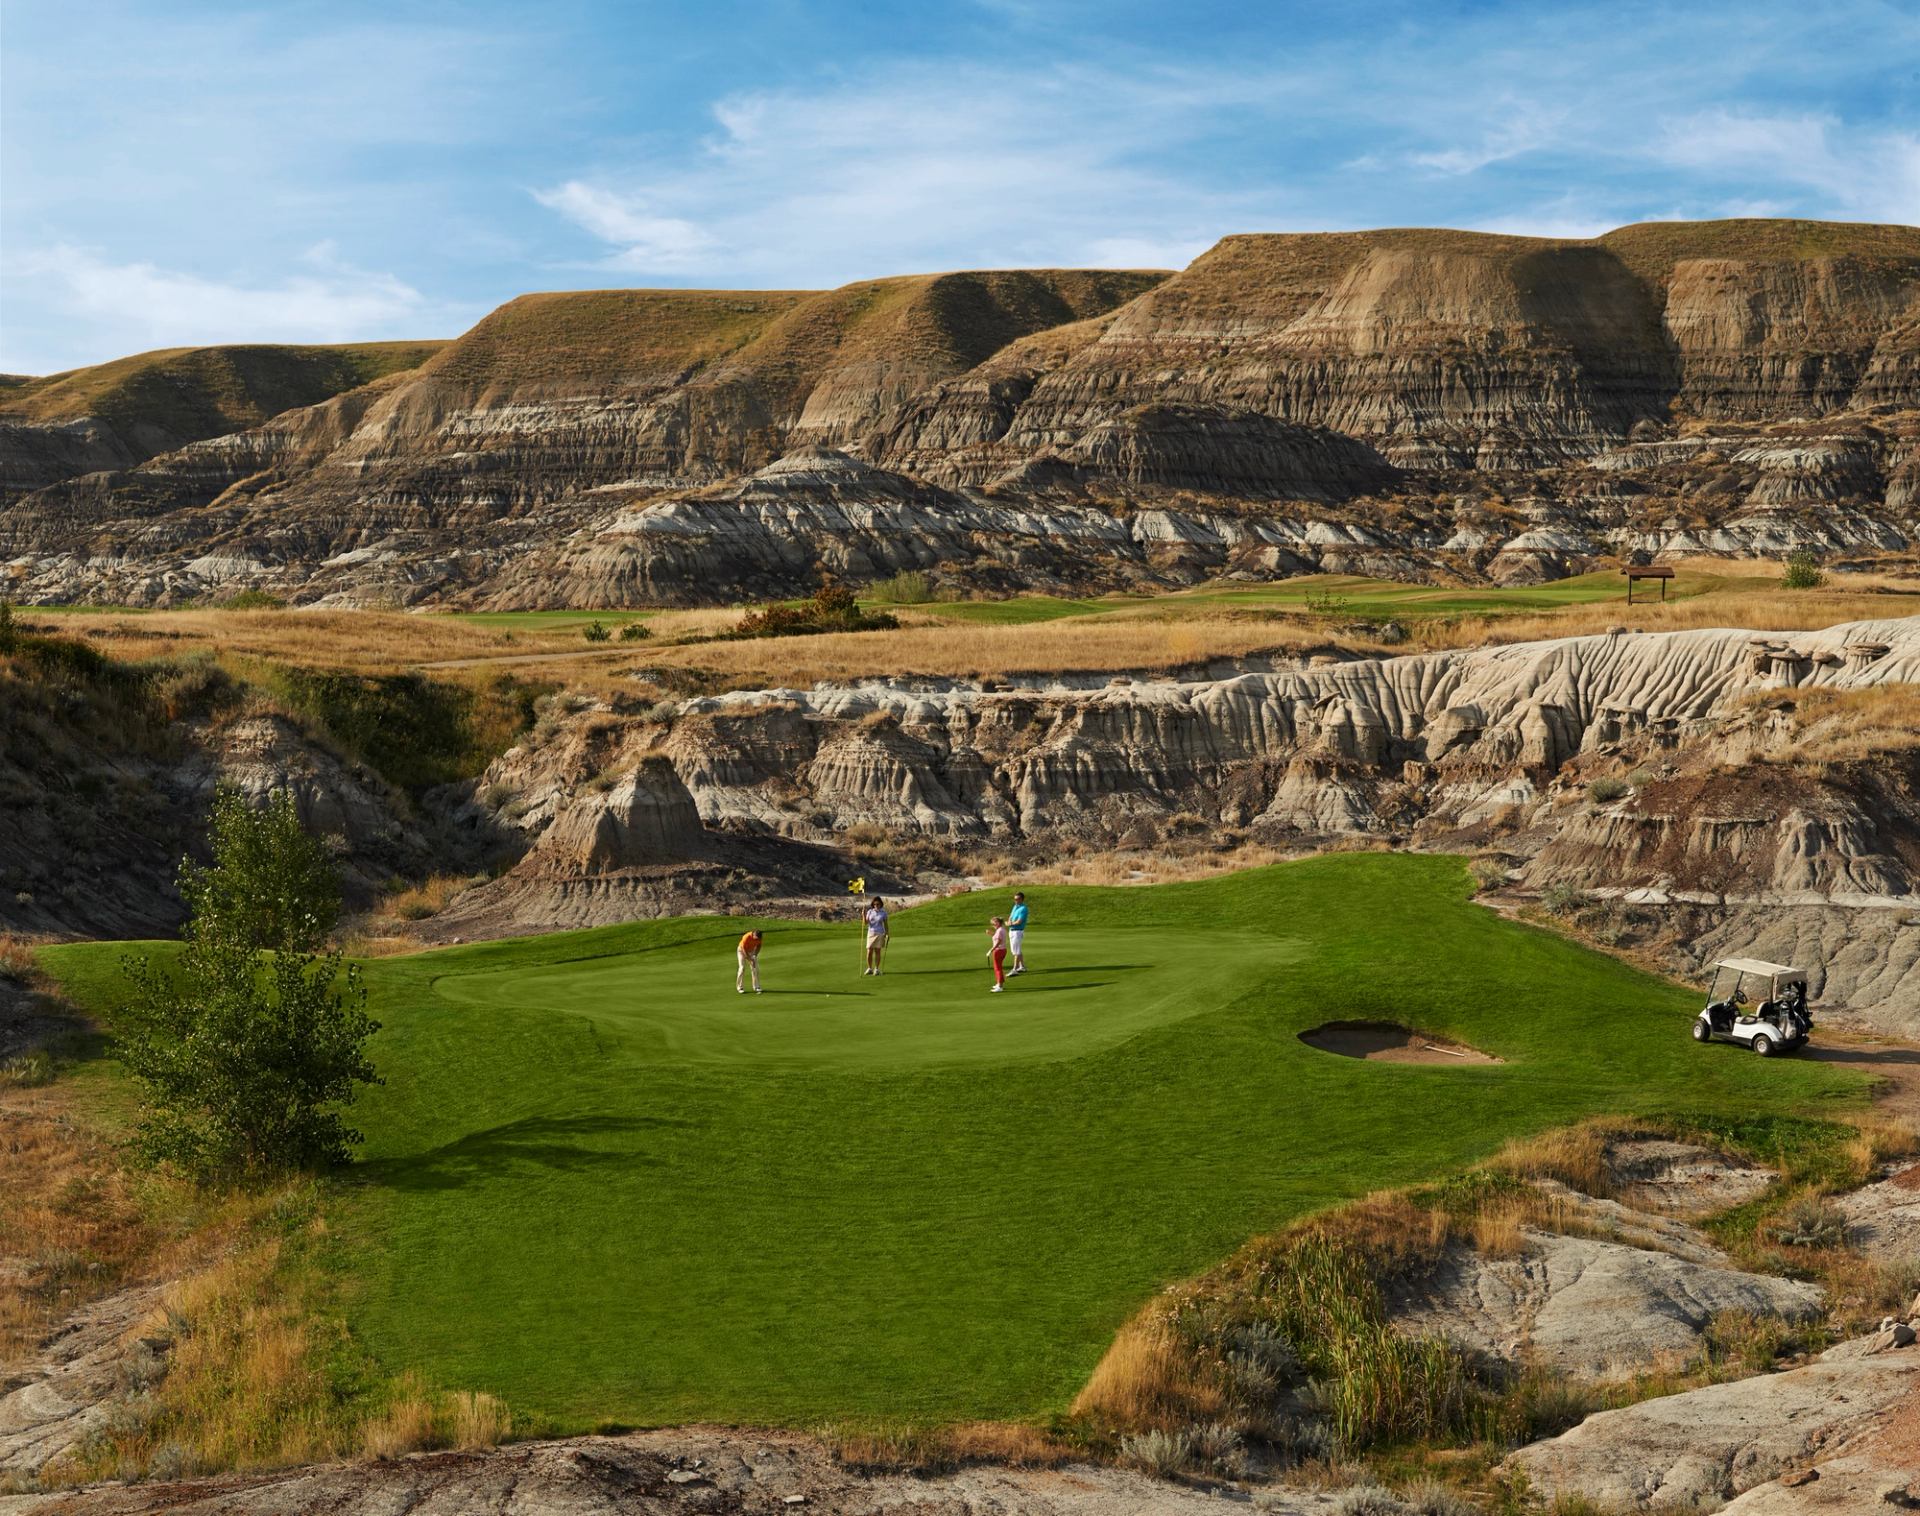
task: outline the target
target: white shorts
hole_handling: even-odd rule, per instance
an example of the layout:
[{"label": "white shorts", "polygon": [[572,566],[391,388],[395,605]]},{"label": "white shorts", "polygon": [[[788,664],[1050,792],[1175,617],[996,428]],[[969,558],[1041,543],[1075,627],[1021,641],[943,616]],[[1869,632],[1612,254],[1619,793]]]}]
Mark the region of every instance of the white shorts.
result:
[{"label": "white shorts", "polygon": [[884,932],[868,932],[865,945],[870,949],[884,945],[888,935]]},{"label": "white shorts", "polygon": [[1024,929],[1009,930],[1009,941],[1010,951],[1017,956],[1021,954],[1024,936]]}]

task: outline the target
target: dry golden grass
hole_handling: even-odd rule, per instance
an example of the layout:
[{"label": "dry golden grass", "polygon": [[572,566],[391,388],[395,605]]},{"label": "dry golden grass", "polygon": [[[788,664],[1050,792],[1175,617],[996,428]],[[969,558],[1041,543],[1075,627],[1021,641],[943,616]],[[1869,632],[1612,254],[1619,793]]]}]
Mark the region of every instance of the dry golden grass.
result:
[{"label": "dry golden grass", "polygon": [[0,935],[0,980],[23,986],[36,982],[38,971],[33,949],[25,939],[10,933]]},{"label": "dry golden grass", "polygon": [[57,1087],[5,1091],[0,1116],[0,1255],[24,1262],[25,1273],[0,1275],[0,1363],[22,1356],[60,1317],[138,1275],[165,1241],[161,1232],[146,1219],[132,1178],[121,1168],[111,1142],[69,1117]]},{"label": "dry golden grass", "polygon": [[829,1426],[819,1431],[842,1464],[861,1471],[932,1473],[979,1462],[1020,1467],[1054,1467],[1085,1456],[1085,1450],[1064,1444],[1037,1427],[1019,1423],[969,1422],[943,1426]]},{"label": "dry golden grass", "polygon": [[381,903],[381,915],[404,921],[417,921],[436,915],[460,895],[480,881],[469,875],[442,874],[433,876],[422,883],[397,891]]},{"label": "dry golden grass", "polygon": [[1625,1134],[1630,1129],[1624,1124],[1602,1119],[1509,1142],[1492,1161],[1491,1168],[1525,1178],[1553,1178],[1585,1194],[1601,1198],[1611,1198],[1617,1191],[1607,1160],[1609,1139]]},{"label": "dry golden grass", "polygon": [[496,1446],[507,1438],[511,1430],[511,1416],[504,1402],[485,1392],[457,1391],[447,1397],[451,1446],[460,1449],[476,1449]]},{"label": "dry golden grass", "polygon": [[1525,1231],[1534,1219],[1535,1207],[1521,1202],[1482,1211],[1473,1218],[1471,1225],[1471,1239],[1476,1250],[1487,1257],[1510,1258],[1520,1256],[1525,1250]]},{"label": "dry golden grass", "polygon": [[362,1428],[359,1451],[365,1456],[376,1458],[393,1458],[439,1446],[435,1403],[417,1374],[408,1373],[397,1383],[395,1396],[385,1412],[367,1422]]},{"label": "dry golden grass", "polygon": [[[43,619],[117,656],[136,659],[210,649],[226,659],[256,659],[374,673],[424,668],[441,678],[506,669],[600,695],[635,694],[644,680],[679,690],[798,686],[887,675],[990,678],[1033,673],[1153,672],[1256,653],[1337,650],[1363,654],[1395,651],[1328,618],[1280,606],[1228,608],[1175,594],[1086,615],[1024,625],[983,625],[933,605],[902,611],[900,630],[736,641],[710,641],[738,623],[740,607],[664,610],[650,619],[651,640],[629,644],[585,645],[578,626],[522,622],[508,628],[403,612],[316,610],[69,612]],[[1610,599],[1527,614],[1413,618],[1413,642],[1399,651],[1436,650],[1599,633],[1625,623],[1648,632],[1725,626],[1786,632],[1908,614],[1916,580],[1887,574],[1833,575],[1821,590],[1782,590],[1778,563],[1699,559],[1679,566],[1713,587],[1689,599],[1632,607]]]},{"label": "dry golden grass", "polygon": [[363,931],[352,932],[341,939],[341,949],[350,958],[375,958],[392,956],[419,951],[421,944],[417,938],[380,931],[376,926]]},{"label": "dry golden grass", "polygon": [[22,610],[20,620],[47,626],[64,635],[81,636],[111,656],[136,660],[209,649],[225,657],[258,658],[307,666],[350,669],[366,673],[401,672],[427,662],[472,658],[514,657],[530,653],[575,650],[581,642],[578,630],[500,630],[445,617],[367,610],[190,610],[145,612],[75,611],[45,616]]},{"label": "dry golden grass", "polygon": [[[1628,608],[1618,601],[1593,602],[1529,614],[1449,618],[1417,623],[1412,628],[1414,646],[1426,651],[1602,634],[1624,624],[1644,633],[1727,628],[1784,632],[1817,630],[1851,621],[1890,619],[1913,614],[1916,606],[1909,596],[1916,582],[1869,575],[1849,575],[1815,591],[1788,591],[1778,586],[1778,564],[1704,564],[1697,560],[1685,566],[1718,574],[1722,582],[1719,588],[1691,598]],[[1903,587],[1909,595],[1888,594]]]},{"label": "dry golden grass", "polygon": [[695,667],[717,674],[730,687],[789,686],[887,676],[988,678],[1027,673],[1093,673],[1164,670],[1193,662],[1265,652],[1367,646],[1319,628],[1259,615],[1215,611],[1191,616],[1121,612],[1020,626],[929,623],[886,632],[842,633],[656,648],[649,662],[662,667]]},{"label": "dry golden grass", "polygon": [[1753,697],[1752,706],[1790,706],[1791,734],[1778,743],[1781,758],[1800,766],[1837,762],[1855,762],[1920,747],[1920,685],[1888,683],[1864,688],[1838,689],[1807,687]]},{"label": "dry golden grass", "polygon": [[1190,1348],[1177,1338],[1166,1320],[1167,1304],[1163,1299],[1123,1326],[1072,1404],[1072,1413],[1104,1425],[1136,1429],[1178,1427],[1219,1417],[1227,1410],[1227,1398],[1217,1377],[1203,1371]]}]

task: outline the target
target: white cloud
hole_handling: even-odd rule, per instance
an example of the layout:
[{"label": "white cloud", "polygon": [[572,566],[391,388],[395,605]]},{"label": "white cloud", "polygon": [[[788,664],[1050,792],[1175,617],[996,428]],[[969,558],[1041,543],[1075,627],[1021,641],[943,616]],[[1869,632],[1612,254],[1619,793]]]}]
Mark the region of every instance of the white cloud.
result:
[{"label": "white cloud", "polygon": [[[1665,120],[1650,147],[1650,155],[1659,162],[1732,185],[1797,189],[1817,195],[1827,214],[1903,223],[1920,222],[1920,137],[1900,131],[1861,129],[1825,114],[1779,115],[1718,109]],[[1733,194],[1721,202],[1720,214],[1777,213],[1793,202],[1775,192],[1758,196]],[[1758,204],[1778,208],[1763,212],[1733,208]]]},{"label": "white cloud", "polygon": [[[117,263],[85,248],[58,246],[21,256],[7,271],[12,300],[28,289],[71,323],[114,332],[113,345],[99,352],[101,358],[136,349],[227,342],[334,342],[389,335],[419,336],[430,309],[419,291],[391,275],[365,272],[340,263],[324,244],[308,257],[325,272],[295,275],[266,285],[228,282],[162,268],[147,262]],[[7,365],[33,371],[31,355],[8,353]]]},{"label": "white cloud", "polygon": [[1286,199],[1269,184],[1252,190],[1210,174],[1182,174],[1158,161],[1211,125],[1198,81],[1171,71],[1119,74],[1062,67],[1017,76],[911,66],[819,91],[762,91],[726,96],[711,107],[712,132],[679,161],[640,174],[604,168],[534,191],[534,198],[605,245],[594,266],[663,277],[698,274],[704,282],[830,285],[870,276],[926,269],[1054,264],[1180,267],[1222,235],[1273,215]]},{"label": "white cloud", "polygon": [[574,179],[550,191],[534,191],[534,198],[541,204],[556,211],[597,238],[620,248],[608,261],[609,266],[680,271],[691,270],[714,248],[714,238],[685,218],[647,214],[645,203]]},{"label": "white cloud", "polygon": [[1509,99],[1496,103],[1489,114],[1502,119],[1490,129],[1481,133],[1474,144],[1450,146],[1444,149],[1412,152],[1407,159],[1412,165],[1446,175],[1468,175],[1489,167],[1560,143],[1568,114],[1565,110],[1545,108],[1526,102]]}]

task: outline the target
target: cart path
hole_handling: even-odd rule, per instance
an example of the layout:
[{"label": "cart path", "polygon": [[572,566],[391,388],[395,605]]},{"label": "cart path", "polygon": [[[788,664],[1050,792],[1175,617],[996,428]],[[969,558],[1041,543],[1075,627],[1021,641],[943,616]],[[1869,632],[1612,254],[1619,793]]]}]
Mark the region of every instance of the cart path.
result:
[{"label": "cart path", "polygon": [[1897,1122],[1920,1136],[1920,1046],[1881,1033],[1849,1030],[1829,1032],[1825,1025],[1818,1025],[1811,1043],[1797,1056],[1857,1068],[1881,1081],[1874,1100],[1874,1112]]}]

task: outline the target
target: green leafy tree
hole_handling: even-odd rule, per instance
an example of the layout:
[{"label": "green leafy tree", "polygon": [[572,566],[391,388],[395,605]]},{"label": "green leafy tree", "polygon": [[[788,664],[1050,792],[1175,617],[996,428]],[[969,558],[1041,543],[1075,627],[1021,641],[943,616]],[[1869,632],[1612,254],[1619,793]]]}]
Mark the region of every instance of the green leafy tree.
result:
[{"label": "green leafy tree", "polygon": [[1786,556],[1782,583],[1785,588],[1799,590],[1819,588],[1826,580],[1815,553],[1806,549],[1797,549]]},{"label": "green leafy tree", "polygon": [[7,600],[0,600],[0,655],[10,655],[16,650],[18,639],[17,629],[15,624],[12,603]]},{"label": "green leafy tree", "polygon": [[367,1016],[359,970],[322,946],[340,908],[339,880],[321,844],[303,829],[290,796],[283,793],[256,811],[236,792],[224,790],[216,796],[211,825],[212,865],[183,862],[179,883],[190,912],[181,952],[171,962],[130,957],[125,968],[134,990],[123,1019],[119,1056],[144,1089],[138,1144],[155,1161],[170,1161],[200,1178],[252,1178],[345,1162],[360,1137],[339,1114],[364,1083],[380,1083],[365,1049],[378,1024]]}]

